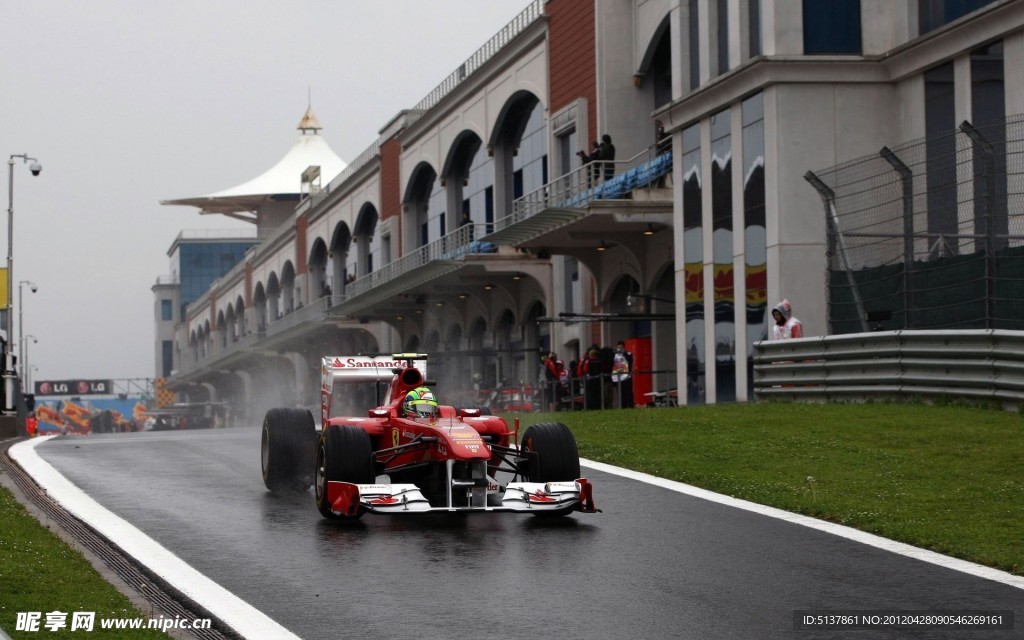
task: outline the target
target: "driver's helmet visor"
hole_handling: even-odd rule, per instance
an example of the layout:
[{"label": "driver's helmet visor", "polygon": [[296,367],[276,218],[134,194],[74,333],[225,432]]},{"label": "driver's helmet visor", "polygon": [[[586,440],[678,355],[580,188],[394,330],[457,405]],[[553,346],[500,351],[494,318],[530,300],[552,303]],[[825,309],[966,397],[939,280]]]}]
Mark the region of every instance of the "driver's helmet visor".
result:
[{"label": "driver's helmet visor", "polygon": [[438,406],[435,400],[414,400],[406,404],[407,411],[419,417],[430,417],[438,414]]}]

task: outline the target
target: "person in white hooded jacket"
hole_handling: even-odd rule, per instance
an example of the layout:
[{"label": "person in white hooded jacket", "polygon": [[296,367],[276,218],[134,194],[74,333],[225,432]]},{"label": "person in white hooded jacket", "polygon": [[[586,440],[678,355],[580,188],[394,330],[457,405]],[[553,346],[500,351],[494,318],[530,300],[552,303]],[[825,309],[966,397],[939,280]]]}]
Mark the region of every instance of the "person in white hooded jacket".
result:
[{"label": "person in white hooded jacket", "polygon": [[802,322],[792,315],[792,310],[791,305],[788,299],[783,299],[780,303],[773,308],[771,313],[775,323],[773,327],[773,339],[777,340],[803,337]]}]

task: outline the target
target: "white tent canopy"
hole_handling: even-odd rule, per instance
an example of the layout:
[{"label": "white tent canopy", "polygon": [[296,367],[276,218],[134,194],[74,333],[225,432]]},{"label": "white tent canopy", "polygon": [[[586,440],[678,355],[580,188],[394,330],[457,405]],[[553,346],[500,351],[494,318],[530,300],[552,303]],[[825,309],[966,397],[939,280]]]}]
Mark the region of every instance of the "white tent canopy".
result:
[{"label": "white tent canopy", "polygon": [[[328,145],[319,133],[321,127],[310,106],[299,124],[300,135],[288,153],[274,166],[259,176],[237,186],[204,196],[160,201],[164,205],[179,205],[200,207],[205,214],[223,214],[257,223],[261,207],[271,201],[296,200],[301,192],[301,175],[310,166],[319,166],[321,175],[328,181],[342,172],[347,165]],[[243,217],[235,214],[250,212],[256,217]]]}]

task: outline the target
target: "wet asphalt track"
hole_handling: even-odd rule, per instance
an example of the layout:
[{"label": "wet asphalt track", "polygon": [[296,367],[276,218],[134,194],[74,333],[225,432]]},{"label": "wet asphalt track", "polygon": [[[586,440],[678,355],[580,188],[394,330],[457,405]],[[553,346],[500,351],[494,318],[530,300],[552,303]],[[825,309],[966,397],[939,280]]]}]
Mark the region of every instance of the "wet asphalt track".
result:
[{"label": "wet asphalt track", "polygon": [[[258,428],[209,431],[167,432],[59,438],[39,446],[40,455],[102,504],[139,528],[201,571],[306,640],[480,638],[621,640],[625,639],[856,638],[998,639],[1024,638],[1024,591],[876,549],[822,532],[595,471],[583,470],[594,483],[599,514],[577,514],[554,523],[514,514],[394,518],[367,516],[354,525],[340,525],[320,518],[311,493],[286,496],[268,494],[261,482]],[[1014,630],[794,631],[794,609],[852,610],[1015,610]]]}]

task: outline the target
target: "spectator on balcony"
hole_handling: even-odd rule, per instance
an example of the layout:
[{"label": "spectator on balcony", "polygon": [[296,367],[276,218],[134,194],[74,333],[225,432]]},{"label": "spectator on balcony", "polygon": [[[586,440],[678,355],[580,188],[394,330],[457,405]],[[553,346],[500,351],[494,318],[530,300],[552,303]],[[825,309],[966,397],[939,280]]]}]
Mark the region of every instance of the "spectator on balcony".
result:
[{"label": "spectator on balcony", "polygon": [[472,220],[469,212],[465,211],[459,226],[461,228],[470,225],[468,231],[468,239],[471,244],[474,240],[474,228],[471,226],[473,221]]},{"label": "spectator on balcony", "polygon": [[600,166],[598,162],[601,156],[601,143],[595,139],[590,155],[581,149],[577,154],[580,157],[582,166],[589,166],[586,173],[588,184],[591,184],[599,179],[600,175]]},{"label": "spectator on balcony", "polygon": [[656,144],[656,154],[661,154],[671,149],[671,138],[667,133],[661,120],[655,120]]},{"label": "spectator on balcony", "polygon": [[602,135],[602,140],[599,149],[598,158],[601,162],[603,169],[603,178],[606,181],[613,177],[615,170],[614,163],[616,152],[615,147],[609,134]]}]

